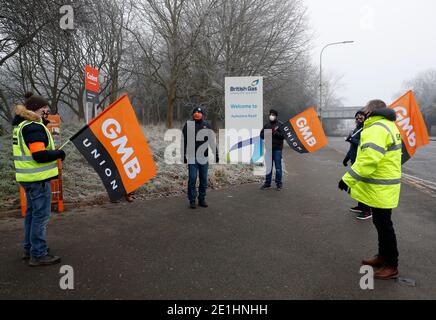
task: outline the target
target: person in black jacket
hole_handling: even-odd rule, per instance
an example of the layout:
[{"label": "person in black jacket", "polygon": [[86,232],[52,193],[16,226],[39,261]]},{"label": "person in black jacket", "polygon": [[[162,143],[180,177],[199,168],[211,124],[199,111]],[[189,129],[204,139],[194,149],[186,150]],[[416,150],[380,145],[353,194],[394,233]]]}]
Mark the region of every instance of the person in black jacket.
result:
[{"label": "person in black jacket", "polygon": [[[284,143],[285,138],[279,129],[282,124],[278,119],[278,112],[275,110],[271,110],[269,116],[269,122],[266,124],[261,132],[261,139],[264,140],[265,138],[265,130],[272,130],[272,161],[275,167],[276,171],[275,181],[276,183],[276,190],[279,191],[282,189],[283,185],[282,154]],[[265,182],[261,188],[261,190],[265,190],[271,188],[272,180],[272,175],[273,167],[271,167],[271,173],[267,174]],[[266,155],[268,157],[268,149]]]},{"label": "person in black jacket", "polygon": [[[209,133],[212,133],[212,127],[208,122],[204,120],[204,110],[200,107],[196,107],[192,112],[192,119],[186,123],[183,129],[184,142],[183,155],[183,160],[185,164],[188,164],[189,173],[188,192],[188,197],[191,209],[196,209],[197,206],[196,201],[198,194],[199,206],[207,209],[206,195],[208,186],[209,148],[215,151],[215,159],[218,164],[219,158],[216,143],[210,140],[208,135],[203,139],[198,139],[202,141],[197,141],[198,134],[203,130],[210,130]],[[205,149],[204,154],[197,154],[198,150],[206,143],[208,144],[208,148]],[[198,193],[196,186],[198,176],[200,183]]]},{"label": "person in black jacket", "polygon": [[[346,168],[351,160],[351,166],[356,162],[357,154],[360,143],[361,137],[361,133],[363,130],[363,126],[366,118],[364,111],[360,111],[355,114],[356,123],[356,127],[353,132],[346,140],[346,141],[350,143],[350,148],[343,162],[343,163]],[[367,220],[372,218],[371,208],[362,203],[358,203],[356,207],[349,209],[353,213],[357,213],[357,219],[362,220]]]}]

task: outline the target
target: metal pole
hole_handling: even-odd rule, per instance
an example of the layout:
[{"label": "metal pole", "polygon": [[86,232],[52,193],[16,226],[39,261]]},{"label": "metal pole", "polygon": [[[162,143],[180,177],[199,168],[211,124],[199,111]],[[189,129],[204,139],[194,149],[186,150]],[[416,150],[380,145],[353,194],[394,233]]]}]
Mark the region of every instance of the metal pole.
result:
[{"label": "metal pole", "polygon": [[87,125],[89,122],[89,117],[88,112],[89,110],[88,101],[86,102],[85,119]]},{"label": "metal pole", "polygon": [[72,141],[70,140],[67,141],[67,142],[62,145],[59,149],[60,150],[61,150]]},{"label": "metal pole", "polygon": [[322,94],[323,94],[322,88],[323,84],[322,79],[322,62],[323,54],[326,48],[327,48],[334,45],[349,44],[354,43],[354,41],[345,41],[341,42],[337,42],[328,44],[322,48],[320,55],[320,93],[319,108],[320,118],[321,124],[323,120],[322,115],[323,107],[322,102],[323,104],[323,98]]}]

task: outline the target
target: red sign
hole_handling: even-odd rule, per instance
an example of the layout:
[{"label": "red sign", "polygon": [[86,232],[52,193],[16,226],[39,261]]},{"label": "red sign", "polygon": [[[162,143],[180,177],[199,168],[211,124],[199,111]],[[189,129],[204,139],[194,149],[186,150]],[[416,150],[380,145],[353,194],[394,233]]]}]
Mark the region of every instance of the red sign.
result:
[{"label": "red sign", "polygon": [[99,93],[100,89],[99,80],[99,70],[93,68],[88,65],[86,65],[85,70],[85,87],[87,91],[96,92],[94,93]]}]

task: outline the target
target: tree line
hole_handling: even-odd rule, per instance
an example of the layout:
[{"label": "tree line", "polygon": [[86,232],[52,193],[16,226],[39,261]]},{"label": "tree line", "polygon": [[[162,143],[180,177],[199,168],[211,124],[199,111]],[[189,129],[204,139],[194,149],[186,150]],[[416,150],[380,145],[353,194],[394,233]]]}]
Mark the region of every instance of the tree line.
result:
[{"label": "tree line", "polygon": [[[82,121],[85,117],[85,100],[84,69],[87,64],[99,69],[101,74],[101,97],[97,109],[102,110],[124,93],[128,93],[143,124],[165,123],[168,128],[174,127],[174,122],[184,120],[194,105],[201,105],[206,108],[208,118],[216,129],[224,117],[224,78],[231,76],[263,76],[265,80],[265,106],[277,109],[285,116],[291,116],[311,105],[317,104],[318,78],[317,68],[310,60],[311,34],[307,19],[307,10],[302,0],[80,0],[72,1],[50,0],[0,0],[0,116],[5,124],[13,119],[13,106],[23,101],[24,92],[32,91],[49,99],[52,113],[60,113],[66,121]],[[71,5],[74,10],[74,28],[70,30],[59,27],[62,16],[60,9],[63,5]],[[326,90],[324,101],[336,102],[333,90]]]}]

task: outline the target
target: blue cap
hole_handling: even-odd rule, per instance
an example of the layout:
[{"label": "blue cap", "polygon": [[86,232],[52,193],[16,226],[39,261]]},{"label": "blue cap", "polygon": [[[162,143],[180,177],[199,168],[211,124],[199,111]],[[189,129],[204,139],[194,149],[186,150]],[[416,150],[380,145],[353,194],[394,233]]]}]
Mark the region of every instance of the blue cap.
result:
[{"label": "blue cap", "polygon": [[192,114],[194,114],[198,112],[199,113],[204,114],[204,110],[200,107],[195,107],[193,110]]}]

